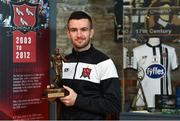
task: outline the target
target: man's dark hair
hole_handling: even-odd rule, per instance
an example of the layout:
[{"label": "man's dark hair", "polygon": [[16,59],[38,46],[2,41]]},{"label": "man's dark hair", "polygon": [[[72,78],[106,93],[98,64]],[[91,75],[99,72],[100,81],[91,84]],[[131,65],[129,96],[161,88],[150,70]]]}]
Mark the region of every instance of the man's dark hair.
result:
[{"label": "man's dark hair", "polygon": [[82,11],[75,11],[72,13],[71,14],[68,20],[68,24],[69,22],[69,21],[73,19],[78,19],[76,20],[81,19],[88,19],[90,23],[90,27],[93,28],[93,25],[92,20],[90,16],[91,15],[89,15],[86,13]]}]

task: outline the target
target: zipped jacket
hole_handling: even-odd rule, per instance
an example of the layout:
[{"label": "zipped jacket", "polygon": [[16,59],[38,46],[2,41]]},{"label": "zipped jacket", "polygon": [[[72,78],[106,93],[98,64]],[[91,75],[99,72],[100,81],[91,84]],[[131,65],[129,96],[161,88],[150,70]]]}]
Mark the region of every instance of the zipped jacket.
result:
[{"label": "zipped jacket", "polygon": [[81,52],[77,52],[73,49],[72,53],[65,58],[69,61],[63,63],[63,73],[62,80],[64,85],[68,86],[74,90],[77,94],[77,97],[74,106],[68,107],[64,105],[61,106],[61,116],[60,114],[61,119],[78,120],[89,119],[105,119],[106,115],[111,113],[119,115],[120,109],[120,85],[118,76],[116,68],[112,60],[104,54],[98,50],[96,49],[91,45],[91,49]]}]

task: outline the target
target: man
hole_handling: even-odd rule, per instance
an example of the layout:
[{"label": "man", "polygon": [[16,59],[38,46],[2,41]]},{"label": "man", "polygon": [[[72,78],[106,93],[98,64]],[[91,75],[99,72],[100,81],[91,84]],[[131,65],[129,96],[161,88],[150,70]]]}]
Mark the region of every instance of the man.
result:
[{"label": "man", "polygon": [[147,20],[148,20],[147,25],[150,27],[146,28],[149,30],[148,33],[150,36],[154,36],[156,37],[158,36],[161,40],[161,42],[176,42],[178,40],[179,36],[179,27],[180,27],[178,23],[179,19],[178,19],[176,11],[180,10],[172,6],[176,6],[172,1],[168,1],[164,2],[160,1],[157,1],[152,4],[151,5],[152,9],[149,10],[149,16]]},{"label": "man", "polygon": [[91,39],[94,35],[94,31],[92,21],[90,16],[84,12],[80,11],[77,11],[72,13],[68,21],[67,26],[67,33],[68,37],[71,41],[73,48],[72,53],[65,57],[69,61],[63,63],[63,72],[62,76],[63,86],[66,91],[68,91],[68,95],[64,97],[59,98],[62,103],[61,110],[60,118],[63,119],[75,120],[78,119],[105,119],[106,115],[111,114],[116,114],[116,117],[119,117],[120,109],[120,87],[118,75],[114,64],[111,59],[106,56],[106,55],[95,49],[91,43]]}]

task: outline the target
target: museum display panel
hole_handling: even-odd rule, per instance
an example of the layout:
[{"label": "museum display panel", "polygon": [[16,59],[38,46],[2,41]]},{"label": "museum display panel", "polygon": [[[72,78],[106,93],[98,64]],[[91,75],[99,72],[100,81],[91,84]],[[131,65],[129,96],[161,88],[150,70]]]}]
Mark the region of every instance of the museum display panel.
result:
[{"label": "museum display panel", "polygon": [[48,119],[49,115],[49,107],[47,99],[44,98],[43,95],[49,80],[49,31],[49,0],[38,1],[4,0],[0,2],[0,13],[1,17],[0,30],[0,77],[0,119],[4,119],[21,120],[21,119],[28,120]]}]

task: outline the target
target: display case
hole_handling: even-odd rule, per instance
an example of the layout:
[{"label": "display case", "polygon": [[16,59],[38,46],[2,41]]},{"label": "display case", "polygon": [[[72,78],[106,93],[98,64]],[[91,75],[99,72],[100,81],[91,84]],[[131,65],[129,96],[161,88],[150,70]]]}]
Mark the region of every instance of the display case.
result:
[{"label": "display case", "polygon": [[180,56],[180,10],[179,3],[175,1],[165,1],[167,2],[154,1],[147,7],[127,7],[123,9],[123,68],[122,91],[123,98],[122,103],[122,112],[132,112],[130,113],[140,112],[152,114],[166,114],[179,115],[179,100],[180,74],[179,64]]}]

